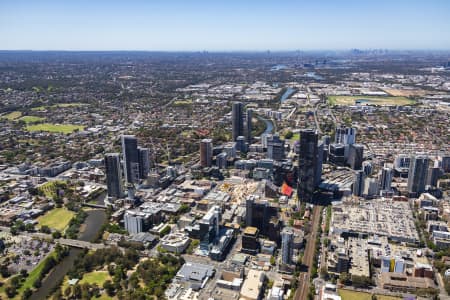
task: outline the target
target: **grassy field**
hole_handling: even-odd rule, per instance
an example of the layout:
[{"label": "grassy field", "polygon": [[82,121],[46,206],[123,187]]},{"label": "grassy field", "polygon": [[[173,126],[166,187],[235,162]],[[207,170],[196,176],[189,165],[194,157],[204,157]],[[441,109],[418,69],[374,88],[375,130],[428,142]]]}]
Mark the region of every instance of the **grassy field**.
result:
[{"label": "grassy field", "polygon": [[49,106],[43,106],[35,107],[30,110],[35,111],[40,111],[45,110],[49,108],[59,108],[74,107],[78,107],[86,104],[80,103],[59,103],[61,104],[57,104]]},{"label": "grassy field", "polygon": [[[371,300],[373,296],[369,293],[359,292],[349,290],[339,289],[339,294],[342,298],[342,300]],[[380,295],[376,295],[378,300],[396,300],[403,299],[398,297]]]},{"label": "grassy field", "polygon": [[410,105],[415,104],[414,100],[401,96],[328,96],[328,100],[331,105],[345,105],[343,106],[351,105],[355,105],[355,100],[363,100],[363,104],[362,102],[361,105],[402,105]]},{"label": "grassy field", "polygon": [[65,208],[54,208],[48,212],[44,215],[38,218],[38,225],[41,226],[47,225],[50,228],[55,229],[59,231],[63,231],[68,225],[70,221],[75,214],[74,212],[70,211]]},{"label": "grassy field", "polygon": [[82,279],[80,280],[80,284],[87,283],[92,284],[96,284],[101,287],[106,280],[111,279],[111,278],[107,271],[95,271],[88,273],[84,274]]},{"label": "grassy field", "polygon": [[26,128],[29,131],[43,131],[59,133],[68,134],[66,133],[71,133],[78,129],[80,131],[84,129],[84,126],[79,125],[63,124],[59,124],[43,123],[41,124],[31,125],[27,125]]},{"label": "grassy field", "polygon": [[32,123],[44,121],[47,118],[42,117],[32,116],[24,116],[19,119],[20,120],[21,120],[28,124],[28,123]]},{"label": "grassy field", "polygon": [[22,113],[23,112],[18,111],[14,111],[10,113],[2,116],[0,118],[2,119],[6,119],[10,121],[14,120],[20,117],[21,117]]}]

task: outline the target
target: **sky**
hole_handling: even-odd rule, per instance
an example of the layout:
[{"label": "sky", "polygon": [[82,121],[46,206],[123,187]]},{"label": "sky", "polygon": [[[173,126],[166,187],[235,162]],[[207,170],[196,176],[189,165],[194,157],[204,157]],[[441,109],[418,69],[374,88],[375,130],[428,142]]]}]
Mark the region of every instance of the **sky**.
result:
[{"label": "sky", "polygon": [[0,0],[0,50],[137,50],[160,51],[234,51],[297,50],[381,49],[450,49],[450,0],[299,0],[293,1],[283,0],[141,0]]}]

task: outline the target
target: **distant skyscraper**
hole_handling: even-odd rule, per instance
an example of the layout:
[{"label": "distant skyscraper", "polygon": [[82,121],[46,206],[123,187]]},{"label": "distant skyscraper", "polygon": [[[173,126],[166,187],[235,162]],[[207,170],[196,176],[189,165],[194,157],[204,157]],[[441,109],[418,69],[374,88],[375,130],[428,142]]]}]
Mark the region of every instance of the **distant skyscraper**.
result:
[{"label": "distant skyscraper", "polygon": [[380,190],[385,191],[390,191],[391,189],[392,180],[393,176],[393,171],[392,169],[388,167],[384,167],[381,171],[380,180]]},{"label": "distant skyscraper", "polygon": [[112,197],[121,198],[123,194],[122,175],[120,163],[120,153],[109,153],[105,155],[105,168],[107,188],[108,196]]},{"label": "distant skyscraper", "polygon": [[244,135],[243,116],[243,103],[239,102],[235,102],[232,106],[232,138],[233,142],[236,141],[237,137],[239,136],[243,136]]},{"label": "distant skyscraper", "polygon": [[137,145],[137,140],[135,136],[131,135],[122,135],[122,148],[124,160],[124,170],[125,178],[127,183],[137,183],[139,180],[139,157]]},{"label": "distant skyscraper", "polygon": [[253,110],[248,108],[246,114],[246,137],[247,143],[251,144],[252,140],[252,122]]},{"label": "distant skyscraper", "polygon": [[299,201],[308,202],[312,201],[313,194],[318,184],[317,180],[318,178],[318,171],[322,167],[317,165],[320,163],[319,158],[318,136],[317,132],[311,129],[305,129],[300,131],[300,142],[299,165],[299,174],[298,191]]},{"label": "distant skyscraper", "polygon": [[353,144],[351,145],[350,146],[347,161],[351,168],[355,170],[358,170],[362,168],[363,156],[363,152],[364,148],[362,144]]},{"label": "distant skyscraper", "polygon": [[142,179],[146,179],[150,170],[150,160],[149,155],[150,153],[148,148],[142,148],[138,147],[139,165],[139,178]]},{"label": "distant skyscraper", "polygon": [[425,191],[425,187],[427,182],[428,168],[430,159],[424,155],[419,155],[412,158],[410,163],[408,175],[408,192],[417,196],[421,193]]},{"label": "distant skyscraper", "polygon": [[268,138],[267,141],[267,156],[269,159],[278,160],[283,160],[285,157],[285,144],[284,140],[281,140],[278,134],[274,134],[274,135]]},{"label": "distant skyscraper", "polygon": [[364,191],[364,186],[365,174],[363,170],[358,170],[357,172],[356,170],[353,186],[353,194],[356,196],[362,196]]},{"label": "distant skyscraper", "polygon": [[292,263],[293,253],[293,249],[294,233],[292,228],[290,227],[284,227],[282,232],[281,235],[281,241],[282,239],[281,245],[282,255],[281,260],[282,264],[290,264]]},{"label": "distant skyscraper", "polygon": [[200,144],[200,165],[203,167],[211,167],[212,163],[213,150],[212,139],[203,139]]}]

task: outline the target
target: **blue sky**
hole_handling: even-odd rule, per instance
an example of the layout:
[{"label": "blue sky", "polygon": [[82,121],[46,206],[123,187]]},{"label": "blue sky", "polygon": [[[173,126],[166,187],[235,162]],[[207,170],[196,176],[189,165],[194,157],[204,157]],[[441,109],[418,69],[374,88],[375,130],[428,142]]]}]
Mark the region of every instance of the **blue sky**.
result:
[{"label": "blue sky", "polygon": [[361,0],[357,1],[343,0],[300,0],[294,1],[234,0],[214,1],[186,0],[182,1],[160,0],[135,1],[131,0],[61,0],[57,1],[41,0],[0,0],[0,49],[9,50],[164,50],[172,51],[183,50],[208,50],[212,51],[231,50],[298,50],[369,48],[410,49],[450,49],[450,0],[407,1],[401,0]]}]

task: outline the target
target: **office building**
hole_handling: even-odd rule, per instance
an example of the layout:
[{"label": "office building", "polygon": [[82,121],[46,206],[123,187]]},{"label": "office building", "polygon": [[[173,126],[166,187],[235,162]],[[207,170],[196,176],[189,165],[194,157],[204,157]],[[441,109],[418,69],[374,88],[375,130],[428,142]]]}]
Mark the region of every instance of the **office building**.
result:
[{"label": "office building", "polygon": [[300,142],[299,165],[298,191],[299,201],[307,202],[311,202],[313,197],[314,192],[319,183],[318,181],[319,177],[318,172],[322,167],[319,160],[320,160],[318,142],[318,135],[316,131],[311,129],[305,129],[300,131]]},{"label": "office building", "polygon": [[246,226],[252,226],[258,228],[261,233],[267,236],[271,239],[276,239],[277,236],[274,231],[276,231],[279,225],[272,219],[278,217],[278,207],[272,206],[270,202],[266,200],[260,200],[254,195],[249,195],[246,200]]},{"label": "office building", "polygon": [[105,155],[105,165],[106,181],[108,196],[112,197],[121,198],[123,194],[122,174],[120,160],[120,153],[109,153]]},{"label": "office building", "polygon": [[281,140],[278,134],[274,134],[274,135],[268,138],[267,141],[267,158],[279,161],[284,159],[285,157],[285,144],[284,140]]},{"label": "office building", "polygon": [[380,182],[380,190],[385,191],[390,191],[391,189],[392,180],[393,176],[393,171],[391,168],[387,167],[383,167],[382,171],[381,169]]},{"label": "office building", "polygon": [[245,228],[245,229],[242,236],[242,246],[241,251],[248,254],[255,255],[259,252],[260,246],[258,236],[259,236],[259,232],[258,228],[250,226],[249,226]]},{"label": "office building", "polygon": [[356,129],[354,128],[342,126],[341,127],[337,127],[335,130],[335,143],[339,144],[350,145],[355,143],[356,141]]},{"label": "office building", "polygon": [[427,182],[428,168],[430,159],[424,155],[417,155],[411,159],[408,175],[408,192],[412,195],[417,196],[421,193],[425,191],[425,187]]},{"label": "office building", "polygon": [[281,260],[282,264],[292,264],[293,252],[294,246],[293,248],[294,233],[293,229],[290,227],[285,227],[281,233],[281,249],[282,253]]},{"label": "office building", "polygon": [[373,168],[372,163],[369,161],[364,161],[362,165],[362,168],[364,172],[365,176],[370,176],[372,174]]},{"label": "office building", "polygon": [[336,165],[340,165],[343,166],[345,162],[345,145],[343,144],[331,144],[329,147],[329,152],[328,161]]},{"label": "office building", "polygon": [[211,167],[212,163],[213,150],[212,139],[202,139],[200,145],[200,163],[201,167]]},{"label": "office building", "polygon": [[128,183],[138,183],[139,179],[139,157],[136,137],[131,135],[122,135],[122,148],[124,160],[124,167],[125,181]]},{"label": "office building", "polygon": [[363,170],[359,170],[355,172],[355,177],[353,185],[353,195],[358,196],[362,196],[364,191],[364,186],[365,174]]},{"label": "office building", "polygon": [[352,144],[350,146],[347,160],[347,164],[354,170],[358,170],[362,168],[363,156],[363,150],[364,148],[362,144]]},{"label": "office building", "polygon": [[139,177],[140,179],[144,179],[148,178],[148,174],[150,170],[150,157],[149,159],[150,152],[148,148],[144,148],[138,147],[139,165]]},{"label": "office building", "polygon": [[364,197],[371,198],[372,198],[379,195],[379,184],[377,179],[375,178],[365,178],[364,187],[364,191],[363,193]]},{"label": "office building", "polygon": [[252,124],[253,110],[248,108],[246,114],[246,137],[247,143],[251,144],[252,142]]},{"label": "office building", "polygon": [[236,141],[236,140],[238,136],[242,136],[244,135],[243,116],[243,103],[239,102],[234,102],[232,105],[232,141]]},{"label": "office building", "polygon": [[225,169],[227,166],[227,157],[228,159],[227,153],[223,152],[216,156],[216,166],[220,169]]},{"label": "office building", "polygon": [[437,187],[438,180],[441,174],[441,171],[439,167],[435,166],[431,168],[429,168],[427,178],[427,185],[434,186],[432,187]]},{"label": "office building", "polygon": [[245,300],[257,300],[262,299],[264,293],[264,289],[265,273],[261,271],[250,269],[240,291],[240,299]]},{"label": "office building", "polygon": [[238,136],[236,140],[236,150],[240,151],[241,153],[245,153],[247,151],[247,147],[246,143],[245,138],[244,136]]}]

